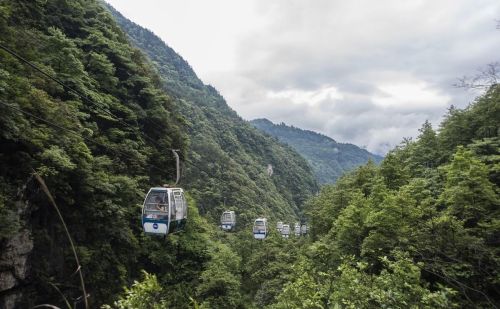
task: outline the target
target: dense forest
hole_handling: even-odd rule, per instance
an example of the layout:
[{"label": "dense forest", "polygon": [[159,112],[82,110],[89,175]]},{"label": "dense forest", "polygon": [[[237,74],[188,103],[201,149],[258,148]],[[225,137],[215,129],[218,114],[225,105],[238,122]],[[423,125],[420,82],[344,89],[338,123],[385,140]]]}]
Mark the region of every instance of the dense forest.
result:
[{"label": "dense forest", "polygon": [[[258,131],[229,108],[218,92],[200,81],[187,63],[152,33],[131,22],[101,2],[84,0],[0,1],[0,308],[28,308],[45,303],[62,308],[84,308],[83,297],[74,257],[55,209],[34,174],[43,178],[71,234],[81,266],[90,308],[454,308],[500,307],[500,127],[500,87],[495,85],[464,110],[451,107],[436,131],[429,122],[424,123],[416,140],[405,139],[377,165],[370,161],[318,190],[312,171],[306,161],[291,148]],[[148,188],[175,181],[175,163],[170,149],[179,149],[184,172],[180,184],[188,194],[189,211],[186,229],[165,239],[144,235],[140,222],[140,205]],[[310,229],[305,237],[282,238],[273,228],[279,219],[288,223],[306,221]],[[218,219],[223,209],[234,209],[238,216],[237,231],[228,233],[218,229]],[[251,223],[258,216],[268,217],[272,231],[264,241],[252,238]],[[273,176],[266,173],[267,164],[273,165]]]},{"label": "dense forest", "polygon": [[[500,265],[500,200],[499,196],[500,172],[500,143],[499,139],[500,99],[500,87],[493,84],[488,91],[465,109],[450,108],[437,133],[428,122],[424,123],[416,140],[406,139],[386,156],[378,167],[372,161],[341,177],[336,184],[324,186],[318,195],[308,200],[305,207],[311,230],[307,238],[283,239],[275,234],[261,244],[238,235],[226,235],[223,241],[242,255],[234,258],[233,272],[243,274],[240,294],[227,295],[217,302],[213,297],[198,307],[319,308],[496,308],[500,305],[499,275]],[[153,275],[129,289],[117,307],[125,308],[134,301],[154,298],[156,303],[166,301],[160,295],[164,292]],[[243,279],[250,269],[252,273],[249,282]],[[259,284],[266,288],[252,291]]]},{"label": "dense forest", "polygon": [[428,122],[424,123],[416,140],[406,140],[388,154],[379,167],[370,163],[341,178],[335,185],[323,187],[320,194],[308,201],[307,212],[312,222],[312,238],[305,255],[301,256],[295,266],[294,277],[288,282],[272,307],[277,308],[301,307],[314,308],[340,307],[353,308],[389,307],[396,308],[451,308],[455,307],[476,308],[494,308],[500,306],[500,251],[500,201],[499,197],[500,147],[500,87],[494,84],[486,93],[465,109],[450,108],[437,133]]},{"label": "dense forest", "polygon": [[[115,301],[123,288],[142,276],[142,270],[157,275],[162,286],[169,287],[167,296],[171,306],[187,307],[191,297],[202,303],[221,292],[210,284],[227,284],[228,293],[240,293],[240,276],[232,271],[240,247],[224,245],[215,223],[224,207],[238,211],[238,221],[243,237],[252,235],[245,228],[256,216],[294,220],[301,215],[299,206],[318,189],[313,174],[305,160],[291,149],[260,133],[229,109],[220,95],[211,86],[203,86],[185,62],[179,64],[174,72],[190,71],[195,84],[180,79],[178,93],[166,81],[177,77],[162,72],[139,50],[133,47],[102,3],[93,1],[2,1],[0,6],[1,56],[0,152],[1,160],[0,224],[1,228],[0,285],[2,305],[28,307],[42,303],[60,305],[76,302],[82,305],[73,255],[56,213],[33,176],[34,171],[44,179],[60,210],[73,237],[85,277],[92,307]],[[189,221],[185,232],[165,240],[144,236],[141,231],[139,207],[149,187],[174,182],[175,166],[171,149],[178,149],[183,163],[183,175],[181,183],[190,195]],[[268,163],[276,167],[272,179],[265,173]],[[235,288],[217,278],[232,278]],[[168,61],[177,62],[180,56],[171,56]],[[227,265],[227,272],[223,272],[219,263]],[[241,250],[252,247],[241,244]]]},{"label": "dense forest", "polygon": [[335,183],[337,179],[347,172],[357,167],[366,163],[370,160],[378,164],[383,158],[355,145],[347,143],[340,143],[327,136],[311,131],[289,126],[283,123],[275,124],[267,119],[256,119],[249,122],[259,129],[276,138],[280,141],[289,145],[305,158],[313,170],[317,180],[321,184],[331,184]]}]

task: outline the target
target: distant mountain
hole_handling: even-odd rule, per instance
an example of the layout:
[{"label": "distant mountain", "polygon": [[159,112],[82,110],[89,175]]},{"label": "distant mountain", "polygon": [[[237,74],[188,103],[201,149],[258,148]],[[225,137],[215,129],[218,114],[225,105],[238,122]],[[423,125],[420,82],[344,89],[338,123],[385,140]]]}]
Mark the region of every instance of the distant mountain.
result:
[{"label": "distant mountain", "polygon": [[311,131],[289,126],[283,123],[279,124],[275,124],[266,119],[255,119],[250,122],[257,128],[285,143],[292,147],[305,158],[312,167],[318,182],[322,184],[333,183],[344,173],[360,165],[364,164],[370,159],[378,164],[383,158],[355,145],[346,143],[339,143],[327,136]]}]

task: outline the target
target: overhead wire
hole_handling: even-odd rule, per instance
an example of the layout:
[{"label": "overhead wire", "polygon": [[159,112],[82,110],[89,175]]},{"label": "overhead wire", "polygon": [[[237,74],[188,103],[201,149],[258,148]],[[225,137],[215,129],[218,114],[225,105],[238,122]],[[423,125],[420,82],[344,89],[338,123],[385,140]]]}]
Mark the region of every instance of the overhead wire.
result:
[{"label": "overhead wire", "polygon": [[[1,43],[0,44],[0,49],[2,49],[30,67],[51,80],[62,86],[64,89],[77,95],[84,101],[93,105],[99,110],[103,112],[109,116],[135,131],[137,128],[129,124],[122,119],[111,112],[101,107],[86,95],[80,91],[68,85],[56,77],[48,73],[39,67],[17,53]],[[157,147],[161,148],[154,139],[150,137],[142,131],[144,137],[146,138]],[[163,129],[159,125],[152,121],[149,121],[153,124],[158,128]],[[163,148],[169,150],[178,150],[171,148]]]},{"label": "overhead wire", "polygon": [[[111,150],[116,154],[120,154],[130,159],[136,159],[129,155],[129,154],[117,149],[112,148],[108,146],[93,139],[86,137],[75,131],[61,126],[53,122],[38,116],[34,114],[24,110],[20,108],[17,108],[7,103],[0,100],[0,104],[6,106],[6,107],[24,114],[32,118],[36,119],[45,123],[60,130],[67,132],[83,139],[86,141],[93,143],[104,148],[104,149]],[[164,172],[164,170],[152,164],[149,164],[150,167],[162,172]]]},{"label": "overhead wire", "polygon": [[[56,77],[48,73],[11,49],[1,43],[0,44],[0,49],[2,49],[41,74],[60,85],[66,90],[79,96],[82,100],[95,106],[99,110],[105,113],[109,116],[135,131],[135,127],[129,124],[122,119],[111,112],[101,107],[83,93],[80,91],[68,85]],[[102,147],[109,149],[107,146],[94,140],[87,138],[72,130],[67,129],[35,115],[2,102],[2,104],[12,109],[14,109],[29,116],[51,125],[59,129],[64,130],[81,137]],[[142,135],[150,141],[154,145],[159,148],[162,148],[153,138],[149,137],[146,133],[142,132]],[[185,163],[195,167],[199,170],[204,170],[200,166],[189,160],[184,160]],[[162,129],[160,125],[153,121],[149,121],[158,128]],[[150,164],[152,168],[162,171],[163,170],[151,164]],[[171,151],[178,151],[178,149],[168,148],[163,148]],[[122,155],[130,157],[122,151]],[[116,153],[121,151],[113,149]]]},{"label": "overhead wire", "polygon": [[[56,77],[48,73],[36,65],[31,62],[8,47],[0,43],[0,49],[2,49],[16,58],[30,67],[44,76],[55,82],[63,87],[66,91],[71,92],[79,96],[84,101],[93,105],[98,109],[127,127],[131,128],[134,131],[136,131],[136,127],[132,126],[116,115],[109,111],[101,107],[83,93],[80,91],[68,85]],[[161,149],[161,148],[172,151],[178,151],[178,149],[171,148],[165,147],[160,146],[156,141],[145,133],[141,132],[144,137],[149,140],[152,144]],[[150,120],[150,123],[154,125],[157,129],[164,129],[154,121]],[[185,162],[200,169],[197,165],[193,163],[186,160]],[[159,169],[155,165],[154,168]],[[107,147],[101,144],[100,146]],[[36,115],[31,114],[32,117]],[[23,111],[19,110],[21,112],[25,112]]]},{"label": "overhead wire", "polygon": [[[92,104],[99,110],[105,113],[109,116],[135,131],[137,129],[126,122],[122,119],[111,112],[101,107],[83,93],[80,91],[69,86],[59,79],[48,73],[39,67],[28,60],[11,49],[0,43],[0,48],[35,70],[46,77],[62,86],[65,89],[77,95],[82,99],[88,103]],[[156,141],[143,132],[141,134],[159,148],[162,148]],[[193,166],[200,170],[204,170],[193,162],[188,160],[183,160],[187,164]],[[155,122],[151,120],[150,122],[159,129],[163,129],[160,125]],[[171,151],[178,151],[178,149],[170,148],[163,148]],[[104,147],[104,145],[100,145]]]}]

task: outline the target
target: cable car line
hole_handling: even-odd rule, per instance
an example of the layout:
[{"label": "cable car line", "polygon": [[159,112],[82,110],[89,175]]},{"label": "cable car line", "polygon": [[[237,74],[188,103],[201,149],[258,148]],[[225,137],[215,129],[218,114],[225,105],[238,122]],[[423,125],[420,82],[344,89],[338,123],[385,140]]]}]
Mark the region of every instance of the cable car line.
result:
[{"label": "cable car line", "polygon": [[[100,143],[95,140],[86,137],[73,130],[65,128],[51,121],[45,119],[19,108],[13,106],[0,100],[0,104],[6,106],[6,107],[24,114],[28,116],[43,122],[60,130],[65,131],[76,136],[109,150],[113,151],[131,159],[135,159],[128,154],[119,150],[111,148],[104,144]],[[154,234],[171,234],[180,231],[185,225],[185,221],[187,217],[187,204],[183,205],[181,210],[183,214],[181,218],[176,221],[177,222],[175,226],[170,227],[170,220],[165,222],[165,230],[160,229],[160,231],[156,233],[155,229],[151,229],[156,221],[151,220],[143,222],[148,224],[148,231],[145,233]],[[231,218],[227,224],[232,226],[226,229],[231,230],[235,229],[236,220],[234,211],[230,211],[233,213]],[[261,239],[266,238],[268,233],[267,220],[263,218],[259,220],[265,220],[265,231],[260,231],[259,234],[263,234]],[[161,172],[165,171],[152,164],[147,165]],[[144,203],[146,203],[151,192],[155,188],[152,188],[148,194]],[[241,201],[237,203],[249,206],[250,204]],[[191,162],[188,162],[192,165],[199,167]],[[186,203],[184,197],[182,197],[184,203]],[[176,190],[176,188],[170,189],[165,190]],[[172,205],[169,205],[170,209],[172,209]],[[182,188],[180,191],[183,194]],[[177,185],[178,179],[176,183]]]},{"label": "cable car line", "polygon": [[[76,93],[85,100],[89,101],[94,105],[96,104],[84,94],[75,89],[73,89],[69,86],[65,85],[64,82],[44,71],[31,62],[15,52],[11,49],[0,43],[0,48],[4,50],[23,62],[27,64],[42,74],[54,81],[66,88],[67,88]],[[23,34],[31,37],[31,41],[33,44],[33,40],[37,40],[36,44],[40,43],[40,37],[35,37],[32,33],[23,31]],[[163,128],[158,124],[154,121],[150,119],[149,121],[158,129],[162,130]],[[100,85],[101,90],[106,90],[107,93],[112,93],[105,88]],[[113,117],[120,119],[115,115],[110,112]],[[125,121],[125,125],[129,125],[126,123]],[[172,149],[167,149],[170,150]]]},{"label": "cable car line", "polygon": [[[55,82],[59,84],[64,88],[76,94],[88,103],[92,104],[105,113],[109,116],[135,131],[136,129],[135,127],[129,124],[119,117],[115,115],[111,112],[107,110],[102,108],[80,91],[69,86],[59,79],[46,72],[42,69],[23,57],[4,45],[0,43],[0,48],[7,52],[13,56],[37,71],[48,78]],[[178,151],[178,149],[163,147],[158,144],[155,140],[143,132],[141,132],[144,137],[151,141],[154,145],[160,149],[164,149],[172,151]],[[196,167],[200,170],[204,170],[198,166],[191,161],[185,160],[184,162],[191,165]],[[160,125],[153,121],[150,122],[158,128],[163,129]]]},{"label": "cable car line", "polygon": [[[135,133],[138,128],[131,125],[111,112],[101,107],[86,95],[80,91],[68,85],[56,77],[50,74],[20,55],[4,45],[0,43],[0,49],[2,49],[30,67],[44,76],[62,86],[67,92],[71,92],[77,95],[84,101],[93,105],[99,110],[128,127]],[[8,108],[12,109],[57,128],[57,129],[66,131],[89,142],[95,143],[105,149],[109,149],[126,157],[132,158],[130,155],[119,150],[113,149],[108,146],[86,137],[73,130],[65,128],[48,120],[42,118],[24,110],[13,106],[2,101],[0,103]],[[176,221],[178,226],[173,229],[170,226],[171,220],[169,216],[166,232],[161,234],[167,234],[175,232],[184,227],[187,216],[187,206],[182,189],[178,188],[168,189],[168,192],[176,192],[182,196],[184,212],[184,216],[182,221]],[[139,135],[147,139],[154,145],[160,149],[164,149],[172,151],[176,159],[176,179],[175,186],[179,182],[180,176],[180,167],[179,156],[177,153],[178,149],[169,148],[160,146],[153,138],[149,137],[146,133],[139,131]],[[143,209],[143,225],[147,233],[144,223],[150,219],[147,215],[146,205],[148,198],[153,191],[160,188],[151,188],[144,202]],[[259,218],[255,221],[261,221],[265,226],[265,231],[260,231],[259,233],[264,239],[267,235],[268,231],[266,218]],[[147,165],[163,173],[164,170],[152,164]],[[151,124],[155,125],[158,129],[164,129],[153,120],[149,120]],[[202,170],[199,166],[190,161],[184,161],[190,165]],[[169,212],[172,207],[169,201]],[[256,237],[258,236],[254,233]]]},{"label": "cable car line", "polygon": [[[130,159],[137,159],[132,157],[128,154],[120,150],[112,148],[95,140],[86,137],[75,131],[61,126],[50,121],[33,114],[24,110],[20,108],[17,108],[7,103],[0,101],[0,103],[8,108],[22,113],[28,116],[43,122],[60,130],[66,131],[78,137],[80,137],[86,141],[91,142],[106,149],[111,150],[124,156]],[[149,164],[148,167],[151,167],[161,172],[164,172],[164,169],[161,169],[156,166],[152,164]]]},{"label": "cable car line", "polygon": [[[4,45],[0,43],[0,48],[13,56],[22,62],[26,64],[41,74],[60,85],[68,91],[78,95],[82,99],[88,103],[92,104],[99,110],[105,113],[109,116],[135,131],[137,128],[129,124],[119,117],[115,115],[111,112],[101,107],[83,93],[82,92],[67,85],[59,79],[46,72],[42,69],[28,60]],[[163,148],[157,144],[155,140],[143,132],[142,131],[142,135],[149,140],[156,146],[159,148]],[[155,124],[156,123],[152,121],[150,122],[154,124],[159,128],[162,129],[159,125]],[[171,148],[164,148],[170,150],[176,150]]]}]

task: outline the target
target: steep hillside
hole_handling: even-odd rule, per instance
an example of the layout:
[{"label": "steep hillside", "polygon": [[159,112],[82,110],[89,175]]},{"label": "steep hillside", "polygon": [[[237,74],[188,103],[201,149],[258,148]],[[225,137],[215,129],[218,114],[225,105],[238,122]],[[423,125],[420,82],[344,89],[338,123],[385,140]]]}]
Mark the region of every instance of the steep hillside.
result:
[{"label": "steep hillside", "polygon": [[[317,188],[312,172],[304,159],[291,148],[280,144],[270,137],[265,136],[237,115],[226,103],[223,97],[212,87],[201,82],[188,64],[158,37],[148,30],[143,28],[127,19],[114,9],[109,7],[117,22],[128,35],[132,43],[148,55],[161,78],[164,89],[172,96],[181,100],[180,112],[187,118],[191,145],[184,182],[197,201],[201,212],[208,215],[215,222],[226,204],[230,208],[237,210],[242,223],[246,224],[260,214],[274,218],[292,218],[300,215],[299,207]],[[270,178],[266,172],[268,164],[273,165],[274,173]]]},{"label": "steep hillside", "polygon": [[379,163],[383,158],[373,154],[352,144],[344,143],[339,143],[332,139],[324,135],[311,131],[289,126],[283,123],[277,125],[266,119],[256,119],[251,121],[251,124],[270,135],[289,145],[302,155],[312,167],[317,180],[322,184],[333,183],[344,173],[364,164],[369,160]]},{"label": "steep hillside", "polygon": [[[0,152],[0,308],[29,308],[42,302],[63,306],[62,294],[72,301],[82,296],[72,252],[57,214],[33,175],[34,170],[43,178],[55,200],[77,247],[92,308],[109,300],[133,279],[140,275],[140,269],[161,269],[166,272],[173,267],[167,260],[153,259],[152,255],[164,255],[174,259],[183,257],[193,265],[189,275],[181,269],[170,281],[189,282],[198,276],[202,265],[209,257],[203,248],[207,243],[200,238],[199,250],[183,242],[174,253],[158,239],[145,239],[141,233],[139,204],[149,186],[173,181],[175,165],[169,148],[179,148],[181,157],[186,157],[188,146],[184,117],[179,113],[174,100],[166,95],[160,87],[159,79],[142,54],[130,46],[125,36],[102,7],[94,1],[0,1],[0,12]],[[188,234],[198,239],[197,226],[190,225]]]},{"label": "steep hillside", "polygon": [[[53,204],[33,176],[35,172],[44,179],[73,238],[87,287],[91,309],[113,302],[124,289],[142,276],[142,270],[152,274],[162,288],[163,306],[181,308],[191,307],[190,297],[209,305],[229,296],[243,304],[242,282],[253,280],[254,284],[245,287],[250,295],[261,289],[261,282],[250,276],[255,272],[246,263],[253,256],[250,223],[256,216],[295,220],[301,215],[300,205],[316,190],[316,183],[308,164],[296,152],[263,135],[228,108],[223,99],[212,87],[203,85],[179,56],[159,57],[166,62],[151,61],[132,44],[100,2],[85,0],[22,1],[0,1],[0,308],[29,308],[44,303],[64,307],[75,302],[82,306],[82,291],[72,250]],[[190,196],[189,218],[185,231],[164,239],[146,236],[142,233],[139,207],[149,187],[173,181],[175,170],[171,148],[178,149],[185,167],[181,184]],[[215,229],[218,218],[225,207],[238,210],[238,234],[227,236]],[[265,171],[268,164],[274,164],[275,172],[271,178]],[[159,51],[170,51],[162,42]]]}]

